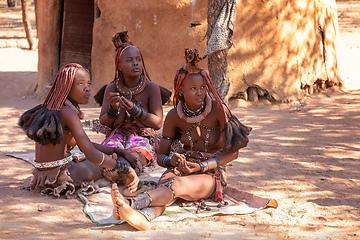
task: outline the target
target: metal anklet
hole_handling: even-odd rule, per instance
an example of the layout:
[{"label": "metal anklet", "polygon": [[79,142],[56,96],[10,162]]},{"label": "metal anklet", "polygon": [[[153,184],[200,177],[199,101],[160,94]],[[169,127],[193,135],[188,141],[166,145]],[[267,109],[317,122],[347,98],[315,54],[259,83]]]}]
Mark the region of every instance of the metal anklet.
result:
[{"label": "metal anklet", "polygon": [[142,193],[141,193],[135,197],[131,198],[128,198],[130,207],[134,209],[134,210],[138,210],[151,206],[152,199],[148,193],[149,192],[144,192]]},{"label": "metal anklet", "polygon": [[150,222],[156,218],[156,213],[155,209],[147,207],[145,208],[144,208],[138,211],[140,213]]}]

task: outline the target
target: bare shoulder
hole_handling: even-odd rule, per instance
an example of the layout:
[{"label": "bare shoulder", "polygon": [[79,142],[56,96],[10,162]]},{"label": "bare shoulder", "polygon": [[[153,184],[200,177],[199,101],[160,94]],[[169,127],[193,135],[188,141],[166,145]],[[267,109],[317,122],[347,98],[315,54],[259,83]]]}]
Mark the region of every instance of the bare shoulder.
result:
[{"label": "bare shoulder", "polygon": [[213,115],[217,116],[217,119],[222,122],[224,119],[224,114],[222,109],[218,103],[213,98],[212,103],[212,109],[211,111]]},{"label": "bare shoulder", "polygon": [[72,109],[68,106],[62,106],[60,112],[61,115],[71,115],[69,116],[75,115],[77,116],[74,110]]},{"label": "bare shoulder", "polygon": [[217,100],[212,99],[212,111],[213,111],[217,114],[221,112],[222,112],[222,111],[219,105],[216,101]]},{"label": "bare shoulder", "polygon": [[61,110],[60,111],[60,117],[62,121],[64,121],[65,124],[73,123],[75,121],[79,121],[79,118],[77,114],[74,110],[67,106],[62,106]]},{"label": "bare shoulder", "polygon": [[113,92],[117,91],[116,88],[116,84],[114,83],[109,83],[106,88],[105,91],[108,92]]},{"label": "bare shoulder", "polygon": [[148,90],[150,91],[159,90],[159,85],[157,83],[149,81],[146,81],[146,88],[150,89]]},{"label": "bare shoulder", "polygon": [[181,121],[177,113],[176,108],[173,108],[169,110],[166,116],[164,121],[168,124],[171,123],[173,125],[175,125],[181,122],[182,120]]},{"label": "bare shoulder", "polygon": [[179,120],[178,114],[177,113],[176,108],[173,108],[169,110],[167,114],[166,119],[173,120]]}]

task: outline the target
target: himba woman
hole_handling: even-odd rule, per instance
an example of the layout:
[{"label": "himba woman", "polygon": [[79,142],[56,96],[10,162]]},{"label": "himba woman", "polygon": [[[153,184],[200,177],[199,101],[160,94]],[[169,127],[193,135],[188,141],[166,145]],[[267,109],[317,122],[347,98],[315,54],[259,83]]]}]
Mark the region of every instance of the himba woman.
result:
[{"label": "himba woman", "polygon": [[[122,219],[140,231],[149,229],[151,220],[163,213],[166,207],[170,205],[178,198],[189,201],[194,201],[212,198],[216,201],[223,202],[222,190],[226,185],[224,165],[237,158],[239,149],[246,146],[248,141],[247,136],[252,129],[241,124],[218,94],[207,72],[195,66],[200,60],[196,50],[185,49],[187,64],[177,71],[174,81],[174,92],[173,100],[174,108],[169,111],[164,122],[161,140],[159,146],[158,164],[168,169],[161,176],[156,188],[140,194],[132,198],[125,198],[118,191],[117,186],[113,184],[111,193],[114,206],[113,213],[115,219]],[[181,144],[176,146],[177,139]]]},{"label": "himba woman", "polygon": [[[136,190],[139,180],[134,170],[130,165],[114,159],[108,155],[115,153],[121,158],[134,158],[128,152],[122,149],[108,147],[93,143],[89,139],[82,126],[81,119],[85,118],[78,104],[87,104],[91,93],[90,86],[91,83],[89,71],[77,63],[73,63],[64,66],[60,69],[48,94],[43,104],[37,106],[25,112],[20,118],[19,123],[20,127],[24,130],[29,138],[35,141],[35,154],[36,160],[30,187],[32,190],[37,189],[42,189],[42,193],[51,194],[58,197],[63,193],[68,197],[74,195],[75,191],[83,188],[84,191],[89,191],[89,187],[88,183],[99,179],[102,175],[103,169],[111,170],[119,174],[126,174],[126,183],[125,187],[131,192]],[[69,151],[77,145],[86,156],[86,160],[73,156]]]},{"label": "himba woman", "polygon": [[[145,67],[142,55],[138,48],[131,43],[128,39],[127,30],[114,35],[112,40],[116,49],[115,62],[115,77],[113,81],[106,86],[104,93],[99,92],[95,98],[102,106],[99,119],[102,128],[107,129],[107,133],[103,131],[107,136],[102,144],[112,147],[122,148],[128,150],[134,157],[135,161],[128,160],[131,165],[139,175],[144,166],[154,164],[156,160],[156,149],[158,146],[155,131],[161,128],[163,120],[162,100],[159,85],[151,81]],[[110,173],[104,176],[114,182],[122,180]]]}]

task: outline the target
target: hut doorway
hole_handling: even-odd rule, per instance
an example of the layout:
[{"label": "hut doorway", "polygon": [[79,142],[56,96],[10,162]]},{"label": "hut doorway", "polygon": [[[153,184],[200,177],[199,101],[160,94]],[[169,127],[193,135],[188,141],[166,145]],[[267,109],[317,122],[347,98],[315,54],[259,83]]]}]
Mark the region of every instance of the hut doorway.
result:
[{"label": "hut doorway", "polygon": [[64,0],[63,10],[62,25],[61,37],[60,52],[60,68],[66,64],[75,62],[80,64],[91,71],[91,57],[92,41],[94,17],[94,1],[84,0]]}]

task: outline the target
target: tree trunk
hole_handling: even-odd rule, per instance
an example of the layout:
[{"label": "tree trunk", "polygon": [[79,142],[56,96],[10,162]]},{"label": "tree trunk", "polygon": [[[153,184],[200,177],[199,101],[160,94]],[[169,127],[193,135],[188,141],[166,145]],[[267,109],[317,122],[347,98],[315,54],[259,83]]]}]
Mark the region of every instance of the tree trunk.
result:
[{"label": "tree trunk", "polygon": [[[226,50],[221,50],[213,53],[208,56],[208,64],[209,74],[215,86],[221,97],[225,100],[227,100],[227,95],[229,90],[230,84],[228,73],[228,66],[227,59],[228,49],[224,49]],[[209,40],[214,27],[221,11],[227,1],[228,0],[208,0],[208,15],[207,19],[208,23],[207,34],[207,40]]]},{"label": "tree trunk", "polygon": [[30,50],[33,50],[34,48],[34,39],[32,38],[31,31],[31,25],[29,20],[27,16],[27,0],[21,0],[22,16],[23,23],[26,35],[27,40],[29,45]]}]

